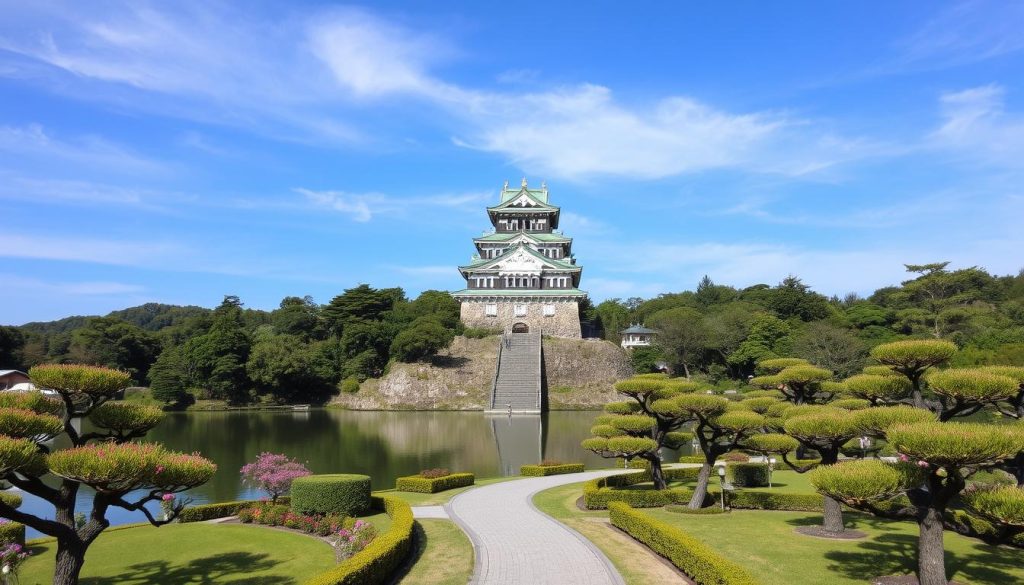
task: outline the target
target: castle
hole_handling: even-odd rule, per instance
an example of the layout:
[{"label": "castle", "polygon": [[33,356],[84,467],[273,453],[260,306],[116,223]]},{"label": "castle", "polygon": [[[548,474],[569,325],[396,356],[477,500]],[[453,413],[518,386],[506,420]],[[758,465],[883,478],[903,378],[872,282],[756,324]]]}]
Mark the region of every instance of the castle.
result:
[{"label": "castle", "polygon": [[486,208],[493,230],[473,240],[477,253],[473,255],[469,264],[458,267],[466,282],[466,288],[452,294],[461,304],[461,319],[466,326],[495,329],[517,333],[536,332],[557,337],[580,338],[579,301],[587,296],[579,287],[582,269],[572,255],[572,239],[558,231],[560,208],[549,203],[547,186],[543,182],[540,189],[530,189],[524,177],[520,187],[510,189],[507,181],[502,189],[498,205]]}]

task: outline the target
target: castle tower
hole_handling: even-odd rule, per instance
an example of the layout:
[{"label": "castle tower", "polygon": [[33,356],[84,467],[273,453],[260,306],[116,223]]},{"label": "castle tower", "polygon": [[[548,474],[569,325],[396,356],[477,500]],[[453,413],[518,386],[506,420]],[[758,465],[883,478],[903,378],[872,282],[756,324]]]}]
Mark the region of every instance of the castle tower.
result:
[{"label": "castle tower", "polygon": [[477,251],[468,265],[458,267],[468,286],[452,295],[461,302],[461,319],[467,327],[494,328],[513,332],[539,331],[546,335],[575,338],[581,338],[578,302],[587,296],[579,287],[582,268],[577,265],[571,251],[572,239],[558,231],[560,208],[549,203],[547,186],[543,183],[540,189],[530,189],[524,177],[519,188],[510,189],[507,181],[503,187],[498,205],[486,209],[493,229],[473,241]]}]

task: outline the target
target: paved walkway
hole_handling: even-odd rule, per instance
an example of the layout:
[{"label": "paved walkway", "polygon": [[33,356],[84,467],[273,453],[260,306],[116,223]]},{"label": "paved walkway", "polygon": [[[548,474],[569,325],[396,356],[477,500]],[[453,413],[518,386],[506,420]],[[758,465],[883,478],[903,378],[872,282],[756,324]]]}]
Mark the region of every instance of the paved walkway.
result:
[{"label": "paved walkway", "polygon": [[533,507],[532,498],[536,492],[557,486],[585,481],[618,472],[610,470],[525,479],[488,485],[469,490],[456,496],[445,506],[451,519],[458,523],[472,540],[476,558],[472,583],[478,585],[542,585],[623,585],[623,580],[604,554],[582,536]]},{"label": "paved walkway", "polygon": [[444,506],[413,506],[412,510],[414,518],[419,519],[445,519],[449,518],[447,511]]}]

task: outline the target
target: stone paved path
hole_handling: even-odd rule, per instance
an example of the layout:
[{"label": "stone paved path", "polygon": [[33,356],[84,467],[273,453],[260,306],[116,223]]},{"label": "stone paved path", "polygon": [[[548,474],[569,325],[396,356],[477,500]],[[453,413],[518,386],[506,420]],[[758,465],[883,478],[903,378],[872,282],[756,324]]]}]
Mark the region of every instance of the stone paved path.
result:
[{"label": "stone paved path", "polygon": [[456,496],[445,506],[449,515],[472,539],[476,559],[472,583],[482,585],[623,585],[623,580],[604,554],[585,538],[533,507],[532,498],[536,492],[561,485],[585,481],[618,472],[610,470],[525,479],[494,484],[472,489]]},{"label": "stone paved path", "polygon": [[413,506],[412,510],[414,518],[421,519],[445,519],[449,518],[448,514],[444,506],[438,506]]}]

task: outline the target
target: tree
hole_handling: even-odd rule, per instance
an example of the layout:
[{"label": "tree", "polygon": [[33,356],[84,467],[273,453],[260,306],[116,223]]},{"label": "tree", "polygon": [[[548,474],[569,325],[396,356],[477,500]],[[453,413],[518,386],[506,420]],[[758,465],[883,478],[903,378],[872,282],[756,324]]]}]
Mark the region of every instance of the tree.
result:
[{"label": "tree", "polygon": [[649,321],[652,327],[658,330],[658,344],[663,350],[666,356],[672,360],[673,364],[681,366],[686,378],[690,377],[690,367],[696,365],[702,361],[702,353],[705,347],[709,333],[702,314],[695,309],[684,307],[680,307],[660,311],[651,315]]},{"label": "tree", "polygon": [[955,345],[949,342],[936,340],[905,340],[879,345],[871,350],[870,356],[882,364],[888,366],[894,371],[906,376],[911,383],[911,396],[914,406],[920,408],[926,407],[922,389],[922,377],[930,368],[945,363],[956,353],[957,349]]},{"label": "tree", "polygon": [[99,365],[129,371],[137,382],[145,381],[150,366],[159,354],[160,347],[157,338],[136,326],[116,318],[104,317],[90,318],[83,327],[72,332],[69,353],[74,361]]},{"label": "tree", "polygon": [[320,314],[320,308],[310,296],[300,297],[291,296],[283,298],[278,309],[271,314],[271,322],[275,330],[279,333],[300,337],[306,340],[313,339],[322,339],[324,335]]},{"label": "tree", "polygon": [[182,348],[173,347],[163,350],[149,371],[150,389],[154,398],[168,404],[180,403],[184,399],[190,381],[183,363]]},{"label": "tree", "polygon": [[687,415],[676,410],[672,399],[696,391],[700,385],[686,381],[671,380],[659,375],[639,376],[616,383],[615,388],[617,392],[627,397],[628,401],[608,403],[604,409],[607,414],[597,417],[591,431],[594,436],[581,442],[583,448],[594,452],[605,458],[642,459],[650,463],[654,486],[658,491],[667,487],[662,470],[660,452],[662,447],[673,449],[680,448],[691,435],[678,431],[689,419]]},{"label": "tree", "polygon": [[845,378],[861,370],[864,365],[868,351],[863,341],[850,331],[821,321],[808,324],[796,337],[793,344],[793,354],[806,359],[815,365],[835,372],[839,376]]},{"label": "tree", "polygon": [[661,350],[657,347],[653,346],[640,346],[632,349],[629,353],[630,363],[634,372],[640,374],[657,372],[658,361],[663,358]]},{"label": "tree", "polygon": [[262,490],[270,495],[272,502],[276,503],[279,497],[288,493],[292,483],[297,478],[312,475],[311,471],[298,461],[285,455],[263,452],[257,457],[256,461],[244,465],[240,471],[243,483],[251,487]]},{"label": "tree", "polygon": [[454,331],[447,329],[431,317],[419,318],[414,324],[399,333],[394,339],[390,347],[390,354],[401,362],[414,362],[425,358],[448,346],[454,338]]},{"label": "tree", "polygon": [[[919,422],[907,424],[894,424],[883,430],[886,440],[908,460],[901,464],[889,464],[875,459],[865,459],[817,469],[812,473],[811,481],[816,490],[849,506],[887,518],[916,520],[919,528],[917,577],[921,585],[947,585],[944,548],[944,515],[950,503],[965,488],[967,479],[979,470],[999,463],[1024,449],[1024,435],[1019,428],[983,424],[944,422]],[[909,506],[893,502],[897,496],[907,496]]]},{"label": "tree", "polygon": [[22,349],[25,345],[26,341],[24,334],[18,329],[14,327],[0,326],[0,366],[4,369],[12,369],[22,366]]},{"label": "tree", "polygon": [[302,402],[323,403],[334,389],[339,373],[338,369],[320,349],[319,345],[303,343],[300,337],[289,335],[278,335],[262,328],[257,334],[246,364],[246,373],[261,394],[271,394],[278,402],[289,403]]},{"label": "tree", "polygon": [[782,392],[786,400],[796,405],[822,403],[833,398],[834,390],[828,383],[832,377],[832,371],[810,365],[800,358],[777,358],[760,361],[757,368],[766,374],[750,379],[751,384],[767,389],[774,388]]},{"label": "tree", "polygon": [[630,310],[617,299],[611,299],[602,302],[595,307],[595,311],[604,333],[604,339],[618,343],[620,336],[620,331],[629,326]]},{"label": "tree", "polygon": [[250,385],[245,368],[250,349],[251,341],[245,330],[240,299],[234,296],[226,296],[221,304],[214,311],[210,329],[207,333],[191,339],[185,346],[183,357],[197,382],[209,391],[212,396],[236,403],[247,403],[250,399]]},{"label": "tree", "polygon": [[[158,520],[145,507],[146,503],[160,501],[163,495],[185,491],[209,481],[217,466],[200,456],[168,451],[158,444],[131,442],[142,437],[160,422],[163,413],[156,408],[108,400],[130,383],[130,374],[100,367],[73,365],[44,365],[31,368],[29,373],[34,385],[56,391],[58,399],[50,399],[37,392],[20,394],[5,393],[0,396],[0,477],[6,482],[49,503],[55,510],[54,520],[20,511],[0,500],[0,516],[26,525],[57,540],[55,585],[76,585],[89,545],[110,525],[106,515],[111,506],[141,512],[154,527],[173,521],[185,506],[184,502],[174,503],[166,519]],[[84,524],[77,526],[75,516],[78,492],[83,484],[95,490],[91,509]],[[64,433],[72,448],[48,453],[51,440]],[[89,418],[98,431],[80,433],[73,422],[76,417]],[[137,489],[145,493],[132,501],[126,497]],[[43,481],[46,474],[52,474],[59,487],[51,487],[52,481]]]},{"label": "tree", "polygon": [[728,363],[736,368],[743,374],[750,372],[758,362],[788,354],[789,349],[791,328],[785,321],[771,315],[761,315],[755,319],[746,338],[727,359]]},{"label": "tree", "polygon": [[398,303],[405,300],[404,292],[400,288],[382,289],[374,289],[365,284],[361,284],[354,288],[347,289],[340,295],[333,298],[330,303],[322,308],[322,315],[329,329],[336,335],[340,335],[349,323],[357,321],[369,322],[382,320],[386,312],[390,311]]}]

